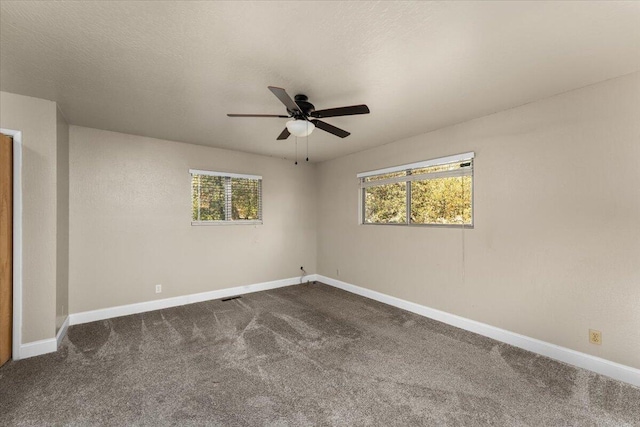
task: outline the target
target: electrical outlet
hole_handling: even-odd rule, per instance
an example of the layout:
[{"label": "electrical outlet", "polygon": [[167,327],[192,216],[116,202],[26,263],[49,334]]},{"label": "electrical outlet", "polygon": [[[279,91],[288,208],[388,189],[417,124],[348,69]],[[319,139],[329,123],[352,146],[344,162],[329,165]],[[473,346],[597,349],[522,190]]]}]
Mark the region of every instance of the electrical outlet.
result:
[{"label": "electrical outlet", "polygon": [[155,292],[157,293],[161,293],[162,291],[162,286],[161,284],[157,284],[156,286],[155,284]]},{"label": "electrical outlet", "polygon": [[598,345],[602,345],[602,333],[599,331],[591,329],[589,329],[589,339],[590,343]]}]

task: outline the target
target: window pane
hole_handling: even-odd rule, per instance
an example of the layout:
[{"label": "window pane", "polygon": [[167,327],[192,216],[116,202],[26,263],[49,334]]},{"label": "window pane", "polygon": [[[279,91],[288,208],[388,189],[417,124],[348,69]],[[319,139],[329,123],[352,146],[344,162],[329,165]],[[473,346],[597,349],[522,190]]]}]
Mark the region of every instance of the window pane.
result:
[{"label": "window pane", "polygon": [[378,181],[397,177],[407,176],[407,171],[397,171],[399,172],[395,172],[365,177],[364,180],[366,182]]},{"label": "window pane", "polygon": [[231,178],[232,203],[232,220],[260,220],[260,185],[259,181],[254,179]]},{"label": "window pane", "polygon": [[220,221],[225,220],[225,194],[224,177],[204,175],[192,175],[192,219],[195,221]]},{"label": "window pane", "polygon": [[456,163],[451,163],[433,166],[422,168],[417,168],[412,170],[412,174],[415,175],[432,173],[456,170],[461,169],[460,165],[466,163],[462,162],[454,162]]},{"label": "window pane", "polygon": [[472,224],[472,176],[464,176],[415,181],[411,185],[411,222],[417,224]]},{"label": "window pane", "polygon": [[396,183],[369,187],[365,189],[365,214],[364,223],[386,223],[390,224],[401,223],[406,223],[406,182]]}]

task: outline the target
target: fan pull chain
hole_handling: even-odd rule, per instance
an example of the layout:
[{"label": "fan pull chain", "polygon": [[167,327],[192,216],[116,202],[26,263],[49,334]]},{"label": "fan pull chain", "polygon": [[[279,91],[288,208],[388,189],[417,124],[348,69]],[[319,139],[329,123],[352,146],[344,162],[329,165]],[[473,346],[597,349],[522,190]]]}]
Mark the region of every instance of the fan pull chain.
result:
[{"label": "fan pull chain", "polygon": [[298,163],[298,138],[296,135],[295,140],[295,165],[299,164]]}]

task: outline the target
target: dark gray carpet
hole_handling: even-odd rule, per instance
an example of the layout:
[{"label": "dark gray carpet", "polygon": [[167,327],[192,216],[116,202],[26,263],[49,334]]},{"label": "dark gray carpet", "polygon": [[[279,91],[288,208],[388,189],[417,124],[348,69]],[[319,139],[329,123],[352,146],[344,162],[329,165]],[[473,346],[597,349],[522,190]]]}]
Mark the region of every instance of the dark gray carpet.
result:
[{"label": "dark gray carpet", "polygon": [[308,425],[440,425],[463,426],[488,425],[582,426],[599,425],[640,425],[640,389],[579,369],[379,303],[320,284],[308,284],[246,295],[230,302],[212,301],[71,327],[58,353],[6,364],[0,371],[0,425],[147,425],[301,426]]}]

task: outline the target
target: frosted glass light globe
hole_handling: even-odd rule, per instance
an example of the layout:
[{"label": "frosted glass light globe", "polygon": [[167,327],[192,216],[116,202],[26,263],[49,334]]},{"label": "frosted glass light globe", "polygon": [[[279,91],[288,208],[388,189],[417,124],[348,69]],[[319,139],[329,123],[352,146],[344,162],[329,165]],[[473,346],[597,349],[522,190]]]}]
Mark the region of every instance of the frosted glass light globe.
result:
[{"label": "frosted glass light globe", "polygon": [[310,135],[315,128],[315,125],[311,122],[304,120],[291,120],[286,123],[287,130],[293,135],[299,137],[304,137]]}]

